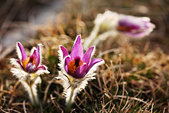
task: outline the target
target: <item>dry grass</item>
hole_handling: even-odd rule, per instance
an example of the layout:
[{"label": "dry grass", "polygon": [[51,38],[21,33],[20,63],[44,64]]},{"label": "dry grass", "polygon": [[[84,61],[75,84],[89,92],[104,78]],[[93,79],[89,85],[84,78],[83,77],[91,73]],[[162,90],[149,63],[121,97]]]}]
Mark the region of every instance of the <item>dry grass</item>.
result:
[{"label": "dry grass", "polygon": [[[100,68],[97,72],[96,80],[90,82],[86,89],[81,92],[77,97],[75,103],[72,108],[72,112],[126,112],[124,113],[133,112],[145,113],[150,112],[167,112],[168,108],[168,101],[167,103],[168,95],[168,86],[167,82],[169,79],[167,74],[169,66],[167,63],[169,59],[169,57],[160,50],[152,52],[144,52],[136,51],[133,46],[127,44],[121,47],[116,48],[116,52],[112,53],[108,51],[103,52],[102,57],[105,59],[106,63],[105,65],[100,67]],[[17,80],[9,79],[9,75],[6,75],[6,78],[1,78],[1,96],[0,94],[1,102],[1,112],[36,112],[40,109],[33,108],[30,104],[25,92],[22,87]],[[64,111],[65,105],[64,99],[62,95],[62,87],[59,85],[60,81],[52,80],[53,76],[57,76],[57,68],[55,67],[56,63],[57,56],[50,55],[49,59],[49,67],[50,71],[52,72],[51,75],[43,76],[43,83],[41,88],[39,91],[41,95],[40,96],[43,101],[42,110],[44,112],[59,112]],[[54,62],[50,62],[50,60]],[[6,74],[7,72],[3,73]]]}]

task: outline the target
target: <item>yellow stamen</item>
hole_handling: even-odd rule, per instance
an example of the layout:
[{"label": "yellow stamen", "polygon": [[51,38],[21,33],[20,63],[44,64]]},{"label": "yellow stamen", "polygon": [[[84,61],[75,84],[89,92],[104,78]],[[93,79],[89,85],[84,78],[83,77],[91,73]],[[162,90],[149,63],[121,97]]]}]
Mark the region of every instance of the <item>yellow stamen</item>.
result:
[{"label": "yellow stamen", "polygon": [[28,63],[30,58],[28,56],[28,58],[22,61],[23,66],[25,69]]},{"label": "yellow stamen", "polygon": [[120,31],[130,31],[131,29],[131,28],[124,26],[119,26],[118,29]]}]

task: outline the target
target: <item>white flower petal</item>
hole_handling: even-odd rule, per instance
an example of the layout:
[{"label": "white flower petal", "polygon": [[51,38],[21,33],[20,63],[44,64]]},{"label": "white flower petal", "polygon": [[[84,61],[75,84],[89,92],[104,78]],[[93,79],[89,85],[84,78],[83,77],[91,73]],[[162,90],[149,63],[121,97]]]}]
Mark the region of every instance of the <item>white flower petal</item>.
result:
[{"label": "white flower petal", "polygon": [[39,65],[43,64],[42,63],[42,46],[44,45],[40,44],[37,44],[39,45],[39,49],[40,61]]},{"label": "white flower petal", "polygon": [[96,24],[94,25],[103,25],[108,27],[106,28],[111,28],[112,29],[116,27],[118,23],[119,18],[119,14],[118,13],[107,10],[108,11],[106,11],[102,14],[98,14],[96,18],[95,19],[94,23]]},{"label": "white flower petal", "polygon": [[20,49],[18,45],[18,43],[16,43],[16,49],[17,55],[21,62],[22,56],[22,54]]},{"label": "white flower petal", "polygon": [[[40,69],[35,72],[35,74],[39,75],[44,74],[49,74],[51,72],[48,71],[46,66],[45,65],[46,70]],[[44,65],[43,64],[43,66],[44,66]]]},{"label": "white flower petal", "polygon": [[68,56],[69,57],[71,56],[69,55],[64,58],[63,57],[63,53],[59,45],[59,51],[58,52],[60,64],[59,62],[58,66],[60,67],[61,71],[63,74],[68,76],[64,66],[65,64],[65,60]]},{"label": "white flower petal", "polygon": [[58,52],[60,62],[62,65],[63,59],[63,53],[60,46],[59,47],[59,51]]},{"label": "white flower petal", "polygon": [[31,54],[30,54],[31,56],[36,49],[36,47],[33,47],[31,50]]},{"label": "white flower petal", "polygon": [[17,59],[12,58],[11,57],[10,62],[14,67],[22,69],[21,65],[17,62]]},{"label": "white flower petal", "polygon": [[59,57],[60,63],[58,65],[60,68],[62,73],[68,77],[69,76],[66,71],[64,65],[65,67],[65,59],[68,57],[70,57],[70,55],[66,56],[63,60],[63,54],[61,50],[59,48]]},{"label": "white flower petal", "polygon": [[61,83],[65,90],[66,89],[69,87],[70,87],[70,82],[67,76],[66,76],[60,71],[59,70],[59,75],[55,78],[58,79],[62,80],[62,82]]},{"label": "white flower petal", "polygon": [[42,46],[44,46],[40,43],[38,44],[39,48],[39,54],[40,60],[39,65],[43,64],[42,63]]},{"label": "white flower petal", "polygon": [[10,70],[13,74],[15,76],[20,80],[24,80],[27,79],[27,78],[29,74],[23,70],[19,68],[11,68],[11,70]]},{"label": "white flower petal", "polygon": [[88,72],[86,76],[87,76],[94,73],[99,65],[101,65],[105,63],[104,60],[100,62],[99,62],[92,66],[92,67]]}]

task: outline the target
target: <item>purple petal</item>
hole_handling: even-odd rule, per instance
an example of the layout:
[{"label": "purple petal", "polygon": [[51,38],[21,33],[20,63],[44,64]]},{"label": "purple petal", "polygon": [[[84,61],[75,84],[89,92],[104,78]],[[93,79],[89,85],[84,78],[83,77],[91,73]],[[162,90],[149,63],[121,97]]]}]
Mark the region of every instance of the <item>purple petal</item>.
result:
[{"label": "purple petal", "polygon": [[47,70],[46,67],[47,66],[42,65],[38,67],[37,70]]},{"label": "purple petal", "polygon": [[92,60],[86,71],[87,72],[96,64],[104,60],[97,58],[94,59],[92,59]]},{"label": "purple petal", "polygon": [[74,59],[75,57],[79,57],[82,58],[83,54],[83,48],[81,42],[81,37],[79,34],[76,38],[74,45],[71,52],[71,58]]},{"label": "purple petal", "polygon": [[125,17],[127,18],[123,18],[119,20],[119,25],[124,26],[132,26],[139,27],[139,24],[138,26],[139,23],[136,23],[140,21],[135,21],[139,19],[135,18],[131,18]]},{"label": "purple petal", "polygon": [[66,72],[68,73],[68,65],[71,59],[68,55],[65,59],[64,67]]},{"label": "purple petal", "polygon": [[[39,51],[38,48],[37,49],[34,49],[33,53],[32,53],[32,55],[30,56],[30,59],[29,62],[34,62],[37,68],[38,67],[40,62],[40,56],[38,51]],[[35,61],[35,62],[34,61]]]},{"label": "purple petal", "polygon": [[19,41],[17,44],[21,53],[22,57],[21,59],[23,62],[26,58],[27,60],[27,55],[21,43]]},{"label": "purple petal", "polygon": [[68,65],[71,59],[68,55],[65,59],[65,65]]},{"label": "purple petal", "polygon": [[123,34],[130,36],[130,37],[141,38],[145,36],[146,36],[147,32],[143,32],[135,33],[126,32]]},{"label": "purple petal", "polygon": [[30,62],[31,62],[35,59],[36,59],[37,54],[36,56],[37,53],[36,51],[37,51],[35,48],[31,56],[30,57]]},{"label": "purple petal", "polygon": [[94,47],[90,47],[86,52],[84,55],[82,61],[83,59],[83,63],[84,61],[88,66],[88,64],[90,61],[92,53],[93,53]]},{"label": "purple petal", "polygon": [[140,38],[145,36],[151,33],[155,26],[153,26],[155,25],[151,23],[149,18],[143,17],[126,16],[123,16],[119,21],[119,25],[118,30],[131,37],[135,37],[138,38],[136,37]]},{"label": "purple petal", "polygon": [[40,61],[40,48],[38,44],[37,48],[35,56],[36,54],[36,59],[35,57],[37,66],[39,65]]},{"label": "purple petal", "polygon": [[72,74],[73,77],[78,79],[83,78],[86,74],[87,64],[84,64],[82,65],[78,68],[77,69],[73,75]]},{"label": "purple petal", "polygon": [[65,65],[64,67],[66,72],[68,73],[68,65]]},{"label": "purple petal", "polygon": [[60,50],[61,49],[63,54],[63,58],[64,58],[69,55],[69,54],[66,48],[62,46],[60,46]]},{"label": "purple petal", "polygon": [[[131,20],[128,18],[123,18],[119,20],[119,26],[127,28],[125,30],[129,31],[128,32],[132,30],[136,30],[141,29],[142,26],[141,26],[140,22],[136,22],[136,21],[137,20],[133,21],[132,17]],[[122,31],[123,31],[123,30],[122,29]]]},{"label": "purple petal", "polygon": [[[141,38],[150,34],[154,28],[155,27],[154,24],[151,23],[145,23],[144,26],[143,25],[141,30],[137,32],[137,31],[136,32],[126,32],[124,34],[125,34],[131,37],[135,37],[135,38]],[[142,30],[142,31],[141,31]]]},{"label": "purple petal", "polygon": [[15,61],[20,65],[23,70],[24,70],[24,68],[21,62],[20,61],[20,60]]},{"label": "purple petal", "polygon": [[21,66],[22,66],[21,62],[19,60],[15,61]]}]

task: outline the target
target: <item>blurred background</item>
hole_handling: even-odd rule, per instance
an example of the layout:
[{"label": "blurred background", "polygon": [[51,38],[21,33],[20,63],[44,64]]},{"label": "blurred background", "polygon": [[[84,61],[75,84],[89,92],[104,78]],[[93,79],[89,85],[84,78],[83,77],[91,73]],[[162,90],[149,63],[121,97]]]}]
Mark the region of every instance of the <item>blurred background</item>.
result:
[{"label": "blurred background", "polygon": [[[0,55],[0,59],[6,55],[10,52],[10,46],[13,46],[17,40],[28,40],[35,37],[37,32],[38,26],[46,24],[50,22],[54,22],[57,17],[59,13],[69,12],[75,16],[79,15],[85,21],[92,21],[98,13],[103,13],[107,9],[117,12],[137,16],[146,16],[150,17],[152,21],[156,26],[155,31],[147,38],[144,40],[150,40],[152,48],[155,46],[160,46],[166,52],[168,52],[169,40],[168,36],[169,26],[168,20],[169,20],[169,0],[124,0],[126,1],[120,0],[116,1],[112,0],[84,0],[86,1],[80,0],[1,0],[0,3]],[[88,27],[93,26],[91,22]],[[8,50],[6,50],[7,48],[8,46]]]},{"label": "blurred background", "polygon": [[[110,93],[114,96],[116,88],[116,83],[110,79],[110,75],[117,77],[119,84],[119,95],[122,91],[121,80],[120,76],[124,75],[124,81],[127,82],[126,88],[129,93],[125,94],[134,97],[138,94],[140,99],[151,100],[155,103],[155,109],[158,111],[169,112],[169,86],[169,75],[168,77],[169,69],[169,27],[169,0],[0,0],[0,111],[1,109],[1,104],[3,104],[4,109],[10,109],[13,107],[20,111],[22,106],[11,104],[13,102],[23,102],[27,98],[25,95],[21,95],[24,90],[19,86],[20,90],[13,95],[12,89],[16,88],[14,86],[17,80],[9,71],[11,66],[9,62],[10,57],[17,58],[15,50],[15,45],[16,41],[21,41],[26,49],[29,50],[38,43],[43,43],[45,52],[43,61],[48,67],[51,73],[48,77],[44,77],[45,81],[41,92],[43,93],[47,85],[52,78],[57,75],[58,69],[57,65],[58,61],[57,57],[58,45],[63,45],[70,51],[74,40],[77,34],[82,34],[82,38],[86,38],[92,30],[94,25],[93,21],[98,13],[104,13],[106,9],[119,13],[136,16],[143,16],[150,17],[152,23],[153,23],[157,26],[150,35],[140,40],[131,41],[129,44],[117,46],[115,49],[121,50],[122,57],[120,57],[115,53],[106,53],[101,56],[106,61],[106,65],[99,70],[97,78],[102,78],[103,76],[98,75],[105,75],[104,80],[108,80],[107,85],[113,84]],[[102,97],[105,93],[97,89],[95,86],[106,88],[108,87],[100,86],[96,79],[93,83],[95,85],[89,85],[87,91],[94,100],[91,102],[86,92],[81,95],[82,99],[76,100],[82,104],[78,105],[76,102],[75,108],[80,111],[87,105],[91,104],[94,110],[103,109],[100,102],[102,102]],[[50,91],[56,99],[54,105],[50,95],[50,99],[44,108],[47,111],[54,110],[60,110],[64,109],[65,105],[62,97],[60,100],[61,94],[61,87],[54,85]],[[119,68],[123,73],[111,74],[114,72],[109,72],[112,67],[113,67],[116,73]],[[96,95],[90,92],[91,89],[96,91],[100,95]],[[101,51],[108,49],[106,48],[97,49],[97,54]],[[111,49],[115,46],[111,43],[112,46],[107,48]],[[118,67],[121,62],[122,60],[122,68]],[[107,46],[109,41],[103,43]],[[85,109],[90,110],[90,106]],[[116,102],[113,101],[111,106]],[[88,101],[84,99],[88,97]],[[116,106],[120,106],[118,102]],[[113,61],[114,66],[111,66]],[[28,110],[30,107],[28,103]],[[108,101],[110,99],[106,97]],[[29,102],[28,98],[26,102]],[[140,105],[140,103],[136,105]]]}]

